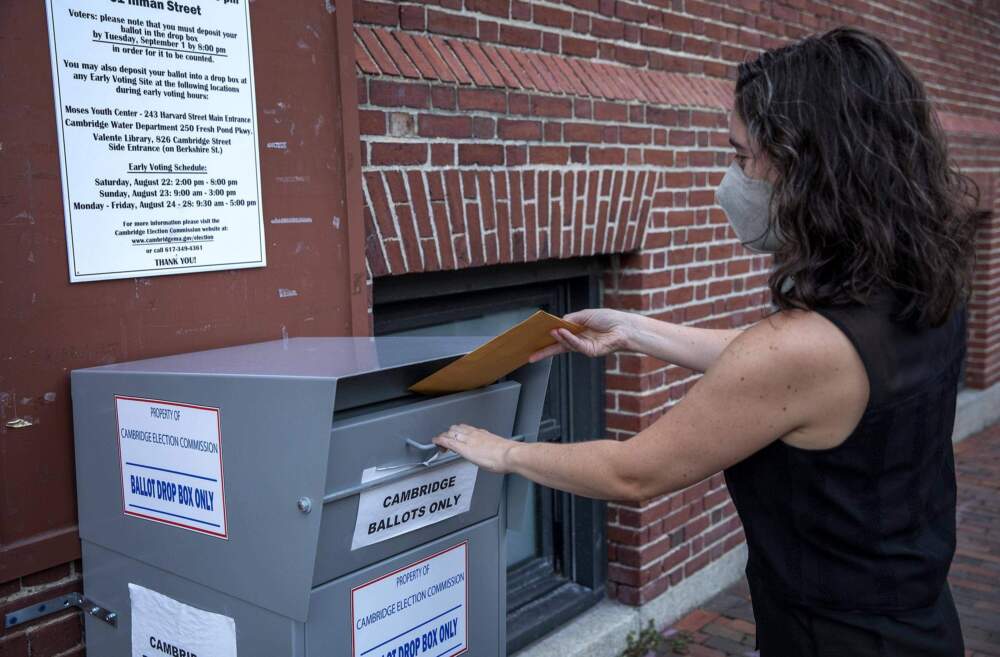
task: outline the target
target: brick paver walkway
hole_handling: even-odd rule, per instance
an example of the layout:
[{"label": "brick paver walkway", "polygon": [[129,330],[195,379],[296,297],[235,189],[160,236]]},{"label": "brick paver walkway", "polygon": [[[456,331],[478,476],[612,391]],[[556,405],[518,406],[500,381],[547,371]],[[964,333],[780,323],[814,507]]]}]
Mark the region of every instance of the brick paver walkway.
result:
[{"label": "brick paver walkway", "polygon": [[[956,445],[956,467],[958,475],[958,498],[957,511],[958,533],[956,554],[950,571],[949,580],[960,615],[967,657],[1000,657],[1000,422]],[[746,582],[742,581],[714,598],[664,631],[667,640],[667,654],[684,654],[694,657],[754,657],[754,620]]]}]

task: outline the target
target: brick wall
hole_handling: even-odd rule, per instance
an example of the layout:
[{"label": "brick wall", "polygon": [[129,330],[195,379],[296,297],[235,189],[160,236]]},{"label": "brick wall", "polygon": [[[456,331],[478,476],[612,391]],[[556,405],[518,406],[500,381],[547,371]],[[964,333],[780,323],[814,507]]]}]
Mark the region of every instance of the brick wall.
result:
[{"label": "brick wall", "polygon": [[[389,2],[354,1],[369,274],[375,276],[597,254],[618,254],[605,277],[604,305],[641,312],[664,320],[714,327],[742,326],[759,317],[767,302],[767,257],[753,256],[736,243],[720,208],[714,205],[714,190],[730,161],[725,120],[737,63],[761,49],[840,24],[859,25],[888,39],[922,76],[949,132],[953,156],[980,184],[986,209],[1000,202],[1000,50],[995,39],[1000,23],[1000,6],[990,2],[871,2],[650,0],[646,3],[605,0]],[[632,605],[649,600],[743,542],[742,531],[720,474],[688,489],[641,505],[609,505],[609,593]],[[697,380],[692,373],[634,353],[608,358],[606,402],[608,437],[626,438],[652,423]],[[976,294],[972,307],[968,384],[984,388],[1000,379],[1000,235],[996,218],[980,229]]]},{"label": "brick wall", "polygon": [[[80,611],[74,608],[66,611],[41,618],[26,624],[7,629],[0,623],[0,657],[81,657],[84,653],[82,642],[82,620]],[[0,619],[12,612],[72,592],[82,591],[79,562],[65,564],[8,582],[0,583]]]}]

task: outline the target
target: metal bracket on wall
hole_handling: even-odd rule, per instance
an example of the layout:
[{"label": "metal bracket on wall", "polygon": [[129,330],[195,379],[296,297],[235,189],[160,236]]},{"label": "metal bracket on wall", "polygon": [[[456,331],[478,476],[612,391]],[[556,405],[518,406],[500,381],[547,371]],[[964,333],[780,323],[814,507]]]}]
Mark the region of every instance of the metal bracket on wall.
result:
[{"label": "metal bracket on wall", "polygon": [[73,607],[80,608],[83,612],[107,623],[113,627],[117,626],[117,613],[105,608],[77,592],[73,592],[68,594],[26,607],[6,614],[4,620],[4,628],[10,628]]}]

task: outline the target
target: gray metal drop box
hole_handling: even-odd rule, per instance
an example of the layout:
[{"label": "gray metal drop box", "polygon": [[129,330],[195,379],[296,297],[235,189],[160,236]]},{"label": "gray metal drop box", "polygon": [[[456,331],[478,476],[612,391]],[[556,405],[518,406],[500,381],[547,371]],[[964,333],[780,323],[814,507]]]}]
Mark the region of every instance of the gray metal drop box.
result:
[{"label": "gray metal drop box", "polygon": [[204,657],[212,655],[195,633],[150,615],[137,601],[136,587],[179,606],[185,619],[220,618],[235,626],[235,651],[242,657],[348,656],[369,657],[448,657],[459,654],[492,657],[505,655],[505,478],[482,470],[452,454],[439,454],[430,439],[456,422],[472,424],[513,439],[536,440],[551,361],[524,365],[493,385],[453,394],[426,396],[406,392],[411,384],[478,346],[482,338],[390,337],[382,338],[298,338],[91,368],[71,372],[84,593],[103,613],[85,616],[87,653],[104,657],[132,656],[133,626],[144,655],[158,656],[157,642]]}]

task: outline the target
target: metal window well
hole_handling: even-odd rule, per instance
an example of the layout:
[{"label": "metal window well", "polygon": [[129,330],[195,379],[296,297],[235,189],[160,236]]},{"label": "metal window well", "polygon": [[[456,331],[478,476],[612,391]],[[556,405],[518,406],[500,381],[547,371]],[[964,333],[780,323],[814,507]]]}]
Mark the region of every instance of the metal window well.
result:
[{"label": "metal window well", "polygon": [[407,393],[408,386],[479,345],[481,337],[383,337],[375,338],[297,338],[76,370],[71,373],[84,595],[118,619],[114,625],[86,615],[87,654],[109,657],[180,655],[203,657],[257,656],[448,657],[460,654],[495,657],[505,654],[505,527],[512,514],[525,513],[524,503],[504,500],[505,478],[432,448],[431,439],[455,423],[467,423],[514,439],[536,440],[551,360],[526,364],[492,385],[458,393],[428,396]]}]

